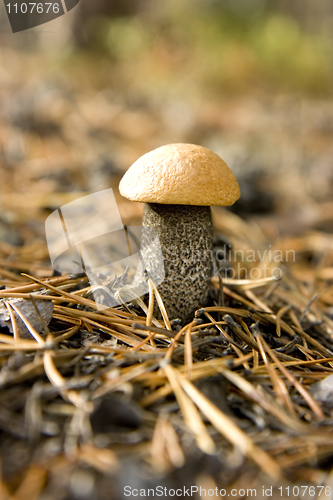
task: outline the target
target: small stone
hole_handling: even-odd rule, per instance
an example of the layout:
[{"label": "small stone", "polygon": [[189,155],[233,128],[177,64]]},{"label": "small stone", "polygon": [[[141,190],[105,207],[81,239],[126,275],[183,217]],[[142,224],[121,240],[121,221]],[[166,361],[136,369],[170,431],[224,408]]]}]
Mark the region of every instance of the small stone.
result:
[{"label": "small stone", "polygon": [[[8,327],[11,334],[14,331],[9,312],[6,306],[6,302],[15,305],[39,334],[42,331],[43,327],[31,300],[18,298],[8,300],[4,299],[0,300],[0,326],[4,327]],[[47,325],[51,320],[54,306],[52,300],[35,300],[35,304],[41,316]],[[31,339],[32,336],[25,324],[15,311],[12,309],[14,317],[16,321],[19,336],[22,338]]]}]

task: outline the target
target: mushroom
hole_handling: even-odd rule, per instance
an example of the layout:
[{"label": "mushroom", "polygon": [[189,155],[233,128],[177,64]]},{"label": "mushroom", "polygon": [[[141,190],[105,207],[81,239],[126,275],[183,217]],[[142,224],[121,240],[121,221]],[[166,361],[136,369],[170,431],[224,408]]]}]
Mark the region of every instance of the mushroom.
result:
[{"label": "mushroom", "polygon": [[122,195],[132,201],[145,202],[142,225],[154,228],[158,234],[163,255],[165,278],[158,288],[170,319],[180,318],[184,322],[193,317],[194,311],[207,303],[213,261],[212,257],[213,227],[210,206],[230,206],[241,196],[236,178],[225,162],[215,153],[201,146],[181,143],[162,146],[142,156],[131,166],[120,181],[119,190]]}]

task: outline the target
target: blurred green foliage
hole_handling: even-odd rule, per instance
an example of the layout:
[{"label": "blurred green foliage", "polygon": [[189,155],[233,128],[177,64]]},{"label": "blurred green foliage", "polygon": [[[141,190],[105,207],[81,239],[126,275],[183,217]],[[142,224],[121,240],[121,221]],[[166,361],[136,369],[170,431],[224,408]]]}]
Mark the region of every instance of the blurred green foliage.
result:
[{"label": "blurred green foliage", "polygon": [[331,93],[333,86],[333,48],[332,39],[326,36],[307,32],[296,19],[285,13],[262,8],[253,12],[223,7],[218,3],[205,6],[199,2],[179,2],[169,1],[132,17],[114,18],[99,17],[90,20],[86,28],[93,52],[106,55],[127,74],[145,81],[147,86],[161,84],[191,86],[191,82],[204,87],[209,94],[221,91],[240,92],[259,87],[300,91],[319,95]]}]

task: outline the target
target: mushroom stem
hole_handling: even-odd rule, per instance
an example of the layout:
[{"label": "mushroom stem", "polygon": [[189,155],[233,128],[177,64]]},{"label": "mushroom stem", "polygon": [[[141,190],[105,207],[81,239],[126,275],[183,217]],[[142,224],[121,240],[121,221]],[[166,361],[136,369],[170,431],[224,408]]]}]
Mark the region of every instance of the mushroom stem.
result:
[{"label": "mushroom stem", "polygon": [[191,319],[195,310],[207,304],[212,265],[213,226],[210,206],[179,205],[146,203],[144,207],[143,226],[153,227],[158,233],[164,261],[165,279],[158,287],[170,319],[180,318],[184,322]]}]

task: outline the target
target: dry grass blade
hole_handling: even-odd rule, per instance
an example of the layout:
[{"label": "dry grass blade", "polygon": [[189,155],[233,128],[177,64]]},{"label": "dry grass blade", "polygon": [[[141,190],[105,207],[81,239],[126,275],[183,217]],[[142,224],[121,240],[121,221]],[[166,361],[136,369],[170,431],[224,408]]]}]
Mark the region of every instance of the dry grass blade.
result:
[{"label": "dry grass blade", "polygon": [[152,350],[152,347],[146,345],[142,343],[142,339],[133,334],[130,329],[127,330],[123,329],[124,333],[114,329],[109,328],[104,325],[90,319],[86,317],[85,322],[90,324],[98,329],[105,332],[127,344],[133,347],[137,347],[142,344],[144,350]]},{"label": "dry grass blade", "polygon": [[65,380],[58,371],[55,366],[53,360],[51,351],[46,351],[44,354],[44,366],[45,372],[47,376],[52,384],[52,385],[58,389],[62,389],[66,384]]},{"label": "dry grass blade", "polygon": [[66,332],[55,337],[53,335],[52,344],[54,345],[58,344],[70,338],[76,333],[78,332],[81,326],[81,323],[78,324],[71,328]]},{"label": "dry grass blade", "polygon": [[[63,297],[47,295],[37,294],[39,293],[33,293],[33,294],[26,292],[28,293],[11,292],[9,291],[2,295],[0,291],[0,299],[1,297],[8,298],[16,298],[29,299],[33,295],[36,300],[52,301],[56,303],[57,302],[62,302],[64,301]],[[74,304],[78,302],[73,299],[67,298],[67,302]]]},{"label": "dry grass blade", "polygon": [[173,336],[172,342],[165,355],[165,360],[169,360],[171,359],[174,352],[175,347],[176,347],[179,340],[182,336],[187,330],[189,326],[192,328],[193,325],[194,327],[197,323],[195,319],[194,321],[190,323],[190,325],[185,325],[177,334]]},{"label": "dry grass blade", "polygon": [[155,345],[154,340],[155,332],[150,333],[147,338],[142,340],[143,341],[136,346],[137,347],[132,347],[131,350],[132,351],[134,352],[139,350],[140,349],[146,344],[149,342],[150,342],[152,347],[155,351],[156,347],[156,343]]},{"label": "dry grass blade", "polygon": [[13,336],[16,341],[21,339],[20,338],[20,337],[16,320],[15,316],[11,307],[10,308],[10,303],[7,301],[5,301],[5,304],[9,314],[13,330]]},{"label": "dry grass blade", "polygon": [[40,280],[27,274],[22,274],[32,281],[41,284],[46,288],[48,288],[65,297],[71,299],[75,302],[80,304],[91,308],[101,312],[103,314],[113,317],[121,316],[122,317],[126,317],[131,316],[127,313],[111,308],[103,309],[105,308],[99,309],[98,305],[93,301],[84,298],[64,291]]},{"label": "dry grass blade", "polygon": [[[124,372],[115,377],[108,378],[108,371],[104,375],[104,384],[95,390],[92,396],[92,400],[97,399],[104,395],[114,391],[123,386],[130,381],[139,378],[141,375],[154,370],[160,365],[153,361],[147,361],[130,367],[130,370]],[[111,369],[111,374],[113,371]]]},{"label": "dry grass blade", "polygon": [[[272,276],[271,277],[254,279],[243,279],[227,278],[223,277],[221,278],[224,285],[235,286],[241,287],[243,290],[260,287],[266,284],[271,282],[275,282],[279,281],[276,277]],[[218,282],[218,278],[213,277],[211,282],[215,283]]]},{"label": "dry grass blade", "polygon": [[163,369],[169,381],[178,403],[186,425],[190,431],[194,434],[197,445],[203,452],[210,454],[215,453],[215,447],[214,442],[211,437],[210,437],[197,409],[193,404],[191,400],[185,393],[180,384],[177,372],[171,365],[166,364]]},{"label": "dry grass blade", "polygon": [[[201,362],[193,364],[190,380],[195,381],[204,377],[208,377],[219,373],[219,369],[228,366],[233,365],[235,368],[243,364],[245,360],[250,360],[253,354],[249,354],[232,362],[231,358],[228,357]],[[171,386],[167,384],[143,397],[139,403],[143,406],[148,406],[161,398],[166,396],[172,392]],[[164,384],[165,380],[163,379],[158,379],[156,374],[154,378],[158,385]],[[180,366],[179,369],[180,373],[186,372],[186,366]],[[158,373],[160,376],[161,369]],[[152,385],[151,381],[148,383]]]},{"label": "dry grass blade", "polygon": [[10,349],[19,350],[39,350],[44,348],[44,345],[39,343],[34,340],[26,339],[16,339],[8,335],[0,334],[0,348],[2,350],[12,350]]},{"label": "dry grass blade", "polygon": [[45,288],[45,284],[48,283],[54,286],[56,285],[69,284],[73,285],[78,282],[84,280],[84,277],[79,280],[73,279],[67,276],[63,276],[65,277],[47,278],[44,283],[42,279],[40,284],[35,283],[33,284],[23,284],[19,286],[15,282],[15,287],[11,287],[10,290],[0,291],[0,298],[2,293],[6,298],[6,293],[11,292],[25,293],[32,292],[39,289]]},{"label": "dry grass blade", "polygon": [[295,313],[292,309],[289,312],[290,317],[295,326],[293,326],[293,330],[309,343],[309,344],[314,346],[319,352],[325,356],[332,356],[333,352],[332,351],[328,349],[314,338],[303,330]]},{"label": "dry grass blade", "polygon": [[[71,316],[81,318],[87,318],[111,325],[132,325],[134,320],[133,319],[126,319],[118,317],[112,317],[106,316],[100,313],[96,313],[89,311],[82,311],[77,309],[73,309],[68,307],[56,305],[54,308],[54,312],[59,312],[67,316]],[[146,319],[139,317],[135,317],[135,322],[144,324]]]},{"label": "dry grass blade", "polygon": [[[67,384],[66,381],[59,372],[56,367],[53,360],[54,353],[51,351],[46,351],[43,358],[44,370],[51,383],[61,394],[65,399],[69,401],[75,406],[82,408],[86,403],[84,399],[79,392],[72,390],[67,390],[66,387]],[[52,338],[48,339],[48,341],[51,342]]]},{"label": "dry grass blade", "polygon": [[150,326],[152,323],[153,314],[154,306],[154,290],[153,285],[150,279],[148,279],[149,293],[149,299],[147,315],[146,320],[146,326]]},{"label": "dry grass blade", "polygon": [[[150,326],[152,324],[154,307],[154,292],[153,285],[150,278],[148,279],[149,293],[149,299],[147,315],[146,320],[146,326]],[[151,333],[148,340],[150,340],[151,344],[153,348],[156,348],[156,345],[153,339],[155,333]]]},{"label": "dry grass blade", "polygon": [[168,414],[161,413],[158,417],[155,427],[151,445],[151,460],[153,467],[159,471],[164,472],[169,470],[173,467],[178,468],[182,467],[185,463],[185,457],[182,449],[180,445],[178,437],[168,417]]},{"label": "dry grass blade", "polygon": [[165,337],[170,338],[174,338],[176,334],[172,331],[170,331],[165,328],[158,328],[156,327],[139,324],[136,322],[132,324],[132,331],[137,331],[141,334],[147,334],[147,332],[152,332],[156,334],[159,338],[161,338],[165,339]]},{"label": "dry grass blade", "polygon": [[290,303],[289,305],[288,303],[287,305],[281,308],[276,315],[276,332],[278,337],[282,336],[281,335],[281,328],[280,321],[283,316],[291,307]]},{"label": "dry grass blade", "polygon": [[158,290],[152,280],[150,279],[149,281],[151,284],[153,288],[156,299],[162,316],[167,329],[171,331],[172,329],[167,312],[161,296]]},{"label": "dry grass blade", "polygon": [[[33,361],[27,364],[18,369],[13,373],[9,372],[7,376],[3,377],[1,384],[3,386],[12,386],[13,384],[17,384],[33,378],[42,374],[44,369],[43,366],[43,357],[39,357]],[[58,353],[53,357],[55,363],[59,366],[65,365],[68,366],[70,360],[78,355],[76,350],[67,351]]]},{"label": "dry grass blade", "polygon": [[247,380],[243,377],[225,367],[219,367],[218,371],[226,377],[231,382],[235,385],[249,398],[258,404],[263,407],[263,409],[277,418],[282,423],[295,432],[299,432],[306,433],[306,427],[285,412],[283,408],[281,407],[262,390],[260,392]]},{"label": "dry grass blade", "polygon": [[253,349],[257,350],[259,349],[256,341],[241,329],[234,319],[228,314],[226,314],[223,318],[232,329],[238,336],[241,339]]},{"label": "dry grass blade", "polygon": [[[253,335],[248,326],[243,320],[243,319],[240,318],[240,324],[242,325],[243,329],[252,340],[254,340],[254,339]],[[253,360],[253,367],[257,366],[259,362],[259,359],[258,352],[256,349],[252,348]],[[246,369],[250,369],[250,367],[248,363],[246,361],[246,365],[245,363],[244,366]]]},{"label": "dry grass blade", "polygon": [[311,307],[317,299],[318,298],[318,294],[317,292],[307,304],[303,311],[302,311],[300,319],[300,323],[301,325],[307,313],[310,309]]},{"label": "dry grass blade", "polygon": [[261,338],[258,334],[257,340],[261,355],[272,383],[275,393],[277,397],[277,402],[286,407],[286,408],[291,414],[296,419],[296,413],[293,406],[292,402],[285,384],[283,380],[279,377],[277,371],[276,373],[275,367],[270,364],[268,360],[264,349],[261,340]]},{"label": "dry grass blade", "polygon": [[[309,366],[314,365],[318,365],[318,369],[322,369],[326,374],[332,372],[333,370],[332,368],[323,367],[319,366],[322,364],[331,363],[333,362],[333,358],[320,358],[322,359],[317,359],[305,361],[300,361],[296,360],[292,361],[286,361],[282,364],[286,367]],[[252,369],[253,372],[259,372],[265,370],[266,372],[266,368],[266,367],[262,366],[262,365]],[[271,363],[271,366],[275,367],[278,366],[274,363]],[[310,376],[310,373],[307,373],[306,376]],[[303,375],[305,375],[304,371],[303,373],[302,371]]]},{"label": "dry grass blade", "polygon": [[38,318],[40,323],[42,326],[43,333],[44,333],[50,336],[51,334],[50,330],[49,330],[48,326],[45,321],[44,317],[40,314],[40,311],[39,311],[35,300],[33,296],[30,293],[30,299]]},{"label": "dry grass blade", "polygon": [[43,346],[45,345],[45,341],[44,340],[35,329],[31,324],[29,321],[23,314],[20,310],[14,303],[8,302],[8,305],[12,308],[13,308],[16,313],[20,318],[23,322],[31,334],[36,340],[39,344]]},{"label": "dry grass blade", "polygon": [[3,269],[0,268],[0,276],[17,282],[25,282],[25,279],[21,276],[14,273],[10,271]]},{"label": "dry grass blade", "polygon": [[47,470],[41,467],[31,465],[28,469],[24,477],[19,486],[16,490],[13,496],[10,497],[10,500],[38,500],[39,497],[45,483],[47,475]]},{"label": "dry grass blade", "polygon": [[314,399],[301,383],[295,379],[295,378],[283,365],[278,359],[273,351],[269,347],[262,337],[258,334],[257,340],[261,342],[267,352],[283,374],[294,386],[297,390],[303,397],[316,416],[318,420],[322,420],[325,418],[323,412],[316,401]]},{"label": "dry grass blade", "polygon": [[324,459],[330,457],[332,453],[333,449],[332,443],[327,445],[318,447],[314,445],[315,446],[304,446],[299,450],[293,450],[292,456],[288,455],[281,457],[280,460],[282,467],[286,468],[295,467],[302,464],[310,462],[317,459]]},{"label": "dry grass blade", "polygon": [[265,311],[272,313],[273,313],[272,309],[268,307],[268,305],[258,298],[252,291],[246,289],[245,294],[260,310]]},{"label": "dry grass blade", "polygon": [[[147,318],[148,312],[148,308],[142,299],[142,298],[137,296],[134,292],[129,289],[126,290],[127,297],[132,297],[133,302],[137,304],[142,310],[146,315]],[[153,316],[152,317],[152,322],[155,326],[160,327],[162,326],[158,320]],[[128,309],[126,302],[122,302],[122,306]],[[121,296],[119,292],[118,293],[118,294],[121,299]]]},{"label": "dry grass blade", "polygon": [[[219,331],[228,342],[230,343],[231,347],[235,352],[239,358],[242,357],[242,352],[236,344],[236,343],[224,329],[218,324],[222,322],[216,322],[213,318],[209,313],[205,312],[205,316],[209,319],[214,326],[216,326]],[[244,361],[244,365],[245,369],[250,369],[250,367],[247,361]],[[227,325],[227,323],[224,319],[223,323]]]},{"label": "dry grass blade", "polygon": [[277,462],[264,451],[253,443],[253,441],[226,415],[207,398],[190,382],[179,374],[179,382],[188,395],[206,417],[222,435],[246,456],[250,458],[270,477],[275,481],[281,479],[281,471]]},{"label": "dry grass blade", "polygon": [[115,473],[119,467],[119,462],[116,455],[112,450],[106,449],[101,449],[87,443],[85,443],[80,446],[78,453],[78,459],[85,464],[99,471],[100,473],[105,474]]},{"label": "dry grass blade", "polygon": [[190,378],[193,364],[192,341],[191,343],[191,328],[192,324],[190,324],[187,328],[185,334],[185,365],[187,369],[187,374]]}]

